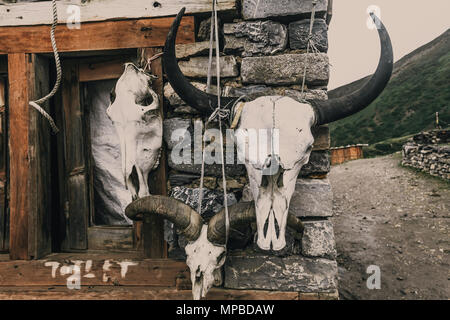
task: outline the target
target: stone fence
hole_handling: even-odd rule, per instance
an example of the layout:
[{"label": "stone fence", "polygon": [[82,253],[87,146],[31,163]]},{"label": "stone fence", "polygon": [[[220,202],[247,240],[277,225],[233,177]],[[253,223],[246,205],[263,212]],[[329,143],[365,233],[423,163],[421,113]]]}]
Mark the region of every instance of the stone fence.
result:
[{"label": "stone fence", "polygon": [[444,179],[450,180],[450,132],[447,130],[435,130],[433,131],[420,133],[409,140],[403,147],[402,154],[403,156],[402,165],[415,168],[434,176],[440,177]]}]

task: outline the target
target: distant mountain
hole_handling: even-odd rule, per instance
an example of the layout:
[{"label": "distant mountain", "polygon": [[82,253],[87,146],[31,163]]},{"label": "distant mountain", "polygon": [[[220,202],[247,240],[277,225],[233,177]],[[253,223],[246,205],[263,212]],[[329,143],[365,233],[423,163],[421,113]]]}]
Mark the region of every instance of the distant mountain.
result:
[{"label": "distant mountain", "polygon": [[[430,129],[434,127],[435,113],[438,112],[443,127],[450,126],[450,28],[444,33],[434,40],[410,53],[395,63],[392,77],[384,92],[368,107],[355,115],[330,124],[332,145],[337,146],[360,143],[372,143],[419,132],[425,129]],[[332,98],[353,91],[361,87],[369,78],[369,76],[364,78],[330,91],[328,96]]]}]

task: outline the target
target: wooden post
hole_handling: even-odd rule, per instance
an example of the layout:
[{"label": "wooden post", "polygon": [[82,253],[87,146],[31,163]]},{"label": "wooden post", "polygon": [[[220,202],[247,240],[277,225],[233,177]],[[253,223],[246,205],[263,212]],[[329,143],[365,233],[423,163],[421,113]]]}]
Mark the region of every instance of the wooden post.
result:
[{"label": "wooden post", "polygon": [[[50,179],[51,175],[50,150],[50,130],[45,119],[35,110],[29,106],[29,101],[39,98],[48,91],[48,63],[47,59],[31,54],[18,53],[8,55],[9,105],[10,132],[9,139],[10,165],[10,259],[31,259],[41,257],[51,252],[51,239],[50,228],[51,202]],[[41,106],[48,110],[48,103]]]},{"label": "wooden post", "polygon": [[[167,251],[164,239],[164,220],[155,216],[143,223],[144,253],[147,258],[167,258]],[[167,195],[167,164],[165,146],[161,152],[160,164],[157,169],[150,174],[149,183],[150,193],[157,195]],[[163,118],[164,118],[163,100],[163,74],[161,58],[158,58],[151,63],[152,74],[157,75],[158,79],[153,82],[153,88],[160,98],[160,111]],[[146,48],[144,49],[140,49],[138,55],[144,59],[150,58],[162,51],[160,48]]]},{"label": "wooden post", "polygon": [[9,84],[9,101],[10,131],[9,147],[10,153],[10,257],[12,260],[21,259],[28,259],[28,215],[31,209],[27,196],[29,189],[30,170],[28,149],[29,113],[28,99],[29,95],[27,64],[27,54],[12,54],[8,56]]},{"label": "wooden post", "polygon": [[7,147],[7,133],[6,131],[7,125],[6,112],[5,114],[6,105],[5,80],[0,77],[0,252],[8,250],[9,244],[9,219],[8,212],[6,206],[6,191],[7,185],[6,164],[7,158],[6,156],[8,148]]}]

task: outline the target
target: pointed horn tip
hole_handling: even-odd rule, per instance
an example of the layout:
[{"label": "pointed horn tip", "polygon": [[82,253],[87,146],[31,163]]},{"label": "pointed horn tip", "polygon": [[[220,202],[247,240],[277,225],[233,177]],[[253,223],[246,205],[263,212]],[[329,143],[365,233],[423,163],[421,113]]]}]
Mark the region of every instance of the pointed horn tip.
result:
[{"label": "pointed horn tip", "polygon": [[379,18],[376,16],[374,12],[371,12],[369,13],[371,17],[374,22],[374,23],[381,22]]}]

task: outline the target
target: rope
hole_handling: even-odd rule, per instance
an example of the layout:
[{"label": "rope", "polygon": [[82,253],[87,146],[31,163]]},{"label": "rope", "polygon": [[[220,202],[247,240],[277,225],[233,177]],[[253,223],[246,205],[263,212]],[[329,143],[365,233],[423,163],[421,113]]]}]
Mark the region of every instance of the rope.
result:
[{"label": "rope", "polygon": [[61,66],[57,47],[55,37],[55,31],[57,24],[58,20],[57,11],[56,0],[52,0],[53,21],[50,34],[52,47],[56,66],[57,74],[57,79],[55,84],[51,92],[44,97],[38,100],[29,102],[29,105],[33,107],[47,119],[51,127],[54,134],[57,134],[59,131],[53,119],[40,105],[44,103],[52,97],[53,97],[59,88],[61,81]]},{"label": "rope", "polygon": [[307,41],[306,60],[304,66],[304,70],[302,84],[301,95],[303,100],[305,100],[306,95],[304,91],[305,87],[306,77],[307,67],[309,63],[309,52],[311,48],[315,54],[316,53],[319,52],[312,39],[313,33],[313,28],[315,20],[315,12],[316,8],[317,0],[314,0],[312,3],[313,6],[311,14],[309,33]]},{"label": "rope", "polygon": [[[210,47],[207,84],[207,92],[210,93],[211,89],[212,68],[213,36],[215,34],[216,48],[216,68],[217,90],[218,107],[216,108],[207,121],[205,125],[205,132],[209,123],[215,119],[218,119],[219,123],[220,141],[220,150],[222,166],[222,180],[224,195],[225,221],[225,248],[229,238],[229,217],[226,184],[225,165],[223,148],[222,119],[228,119],[230,114],[230,110],[221,107],[220,71],[219,41],[218,28],[217,5],[217,0],[213,0],[213,8],[211,18]],[[205,150],[206,142],[204,133],[202,144],[202,161],[200,185],[200,189],[198,211],[201,214],[203,194],[205,155]]]},{"label": "rope", "polygon": [[140,70],[144,73],[146,73],[152,76],[153,77],[157,77],[151,74],[151,63],[155,60],[161,57],[164,53],[162,52],[160,52],[147,59],[146,60],[142,54],[140,65],[143,67],[141,68],[137,68]]}]

